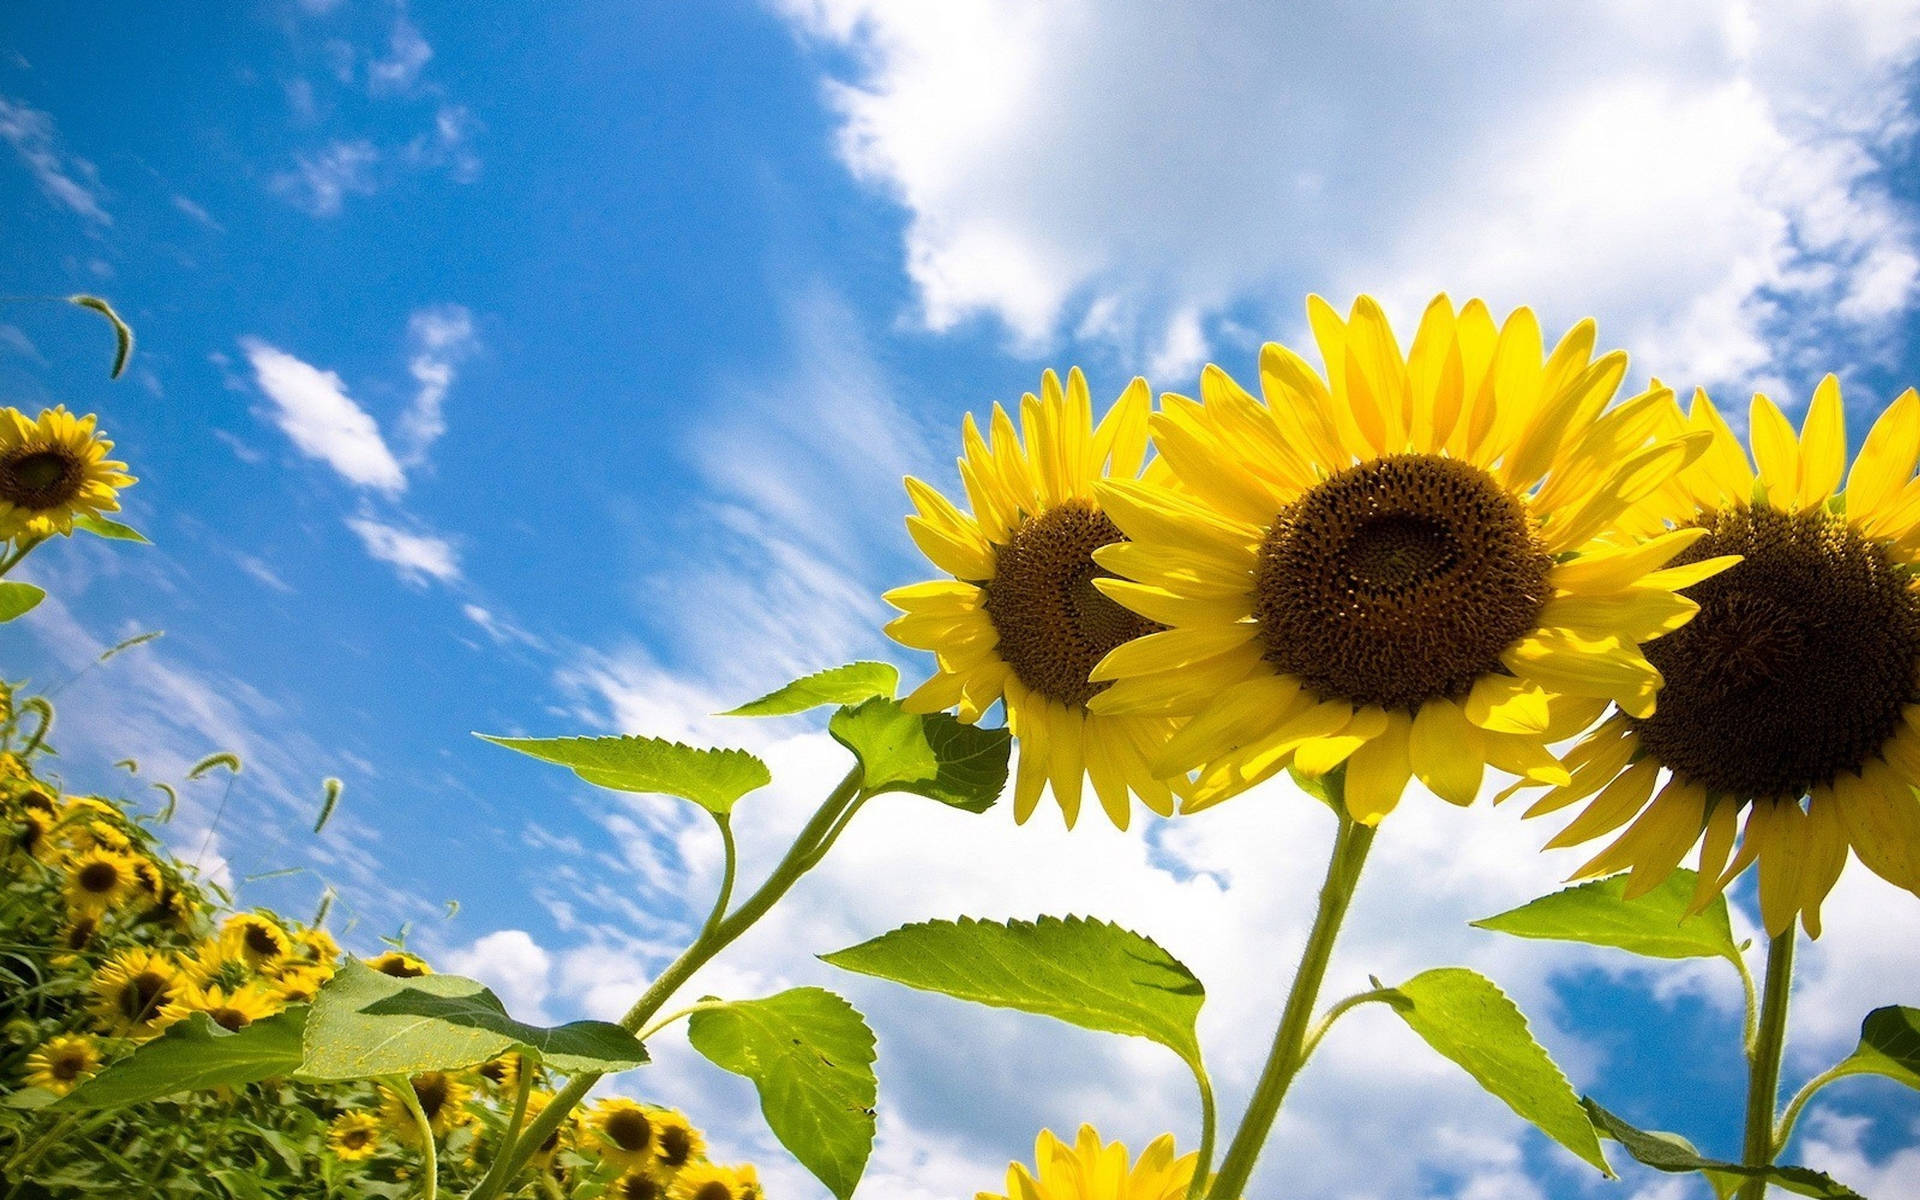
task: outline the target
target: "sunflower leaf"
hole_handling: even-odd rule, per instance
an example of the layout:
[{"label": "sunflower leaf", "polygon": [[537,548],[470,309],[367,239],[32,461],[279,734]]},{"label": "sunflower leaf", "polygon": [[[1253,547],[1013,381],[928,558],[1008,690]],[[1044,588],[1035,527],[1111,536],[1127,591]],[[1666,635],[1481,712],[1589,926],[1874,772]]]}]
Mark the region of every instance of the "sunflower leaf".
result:
[{"label": "sunflower leaf", "polygon": [[1617,1142],[1642,1164],[1667,1173],[1701,1173],[1721,1197],[1728,1197],[1745,1179],[1760,1178],[1791,1193],[1826,1200],[1864,1200],[1860,1195],[1821,1172],[1804,1167],[1781,1165],[1753,1167],[1703,1157],[1688,1140],[1674,1133],[1640,1130],[1609,1111],[1590,1098],[1581,1101],[1597,1132]]},{"label": "sunflower leaf", "polygon": [[1839,1075],[1875,1074],[1895,1080],[1910,1088],[1920,1090],[1920,1009],[1901,1006],[1887,1006],[1873,1010],[1863,1021],[1859,1043],[1855,1050],[1835,1068]]},{"label": "sunflower leaf", "polygon": [[1738,963],[1741,957],[1733,936],[1725,898],[1717,895],[1698,915],[1688,916],[1696,885],[1695,873],[1679,868],[1659,887],[1631,901],[1624,899],[1628,876],[1616,875],[1558,891],[1501,914],[1473,922],[1473,926],[1526,938],[1572,941],[1615,948],[1648,957],[1671,959],[1722,957]]},{"label": "sunflower leaf", "polygon": [[859,661],[807,675],[755,700],[718,715],[765,717],[792,715],[825,705],[853,705],[874,697],[893,697],[898,681],[898,671],[892,664],[872,661]]},{"label": "sunflower leaf", "polygon": [[131,541],[150,545],[149,539],[133,527],[93,514],[81,514],[74,518],[74,527],[106,539]]},{"label": "sunflower leaf", "polygon": [[1036,921],[993,922],[968,918],[910,924],[858,945],[821,957],[831,965],[977,1003],[1053,1017],[1092,1030],[1147,1038],[1170,1048],[1189,1062],[1199,1061],[1196,1021],[1205,996],[1201,982],[1180,962],[1147,937],[1112,924],[1084,918],[1043,916]]},{"label": "sunflower leaf", "polygon": [[863,768],[863,790],[868,796],[888,792],[906,792],[925,796],[967,811],[981,813],[995,804],[1006,782],[1011,739],[1005,729],[981,729],[961,722],[949,714],[912,715],[890,697],[875,696],[858,705],[839,708],[829,722],[829,733],[858,758]]},{"label": "sunflower leaf", "polygon": [[29,612],[45,598],[46,592],[33,584],[17,581],[0,581],[0,623],[11,621]]},{"label": "sunflower leaf", "polygon": [[308,1006],[296,1005],[235,1031],[225,1030],[204,1013],[194,1013],[107,1067],[58,1103],[69,1110],[115,1108],[189,1091],[245,1084],[292,1074],[302,1065],[302,1032],[308,1013]]},{"label": "sunflower leaf", "polygon": [[688,1037],[694,1048],[717,1066],[750,1079],[759,1093],[763,1115],[779,1140],[839,1200],[849,1200],[870,1156],[875,1130],[875,1037],[863,1018],[844,998],[818,987],[800,987],[758,1000],[738,1001],[696,1011],[689,1019]]},{"label": "sunflower leaf", "polygon": [[569,767],[583,780],[610,789],[637,793],[664,794],[685,798],[719,816],[726,816],[741,797],[771,782],[771,772],[761,760],[744,750],[695,748],[657,738],[635,736],[536,738],[514,738],[475,734],[482,739],[545,761]]},{"label": "sunflower leaf", "polygon": [[320,989],[306,1022],[301,1077],[322,1080],[357,1080],[468,1067],[517,1049],[537,1057],[562,1074],[620,1071],[645,1064],[649,1058],[640,1042],[619,1026],[599,1021],[580,1021],[547,1029],[512,1019],[494,993],[473,979],[439,974],[404,978],[389,976],[350,960]]},{"label": "sunflower leaf", "polygon": [[1421,973],[1393,990],[1408,1003],[1395,1002],[1390,1007],[1433,1049],[1463,1069],[1486,1090],[1560,1144],[1608,1176],[1613,1175],[1580,1100],[1557,1065],[1533,1037],[1522,1012],[1493,982],[1465,968],[1440,968]]}]

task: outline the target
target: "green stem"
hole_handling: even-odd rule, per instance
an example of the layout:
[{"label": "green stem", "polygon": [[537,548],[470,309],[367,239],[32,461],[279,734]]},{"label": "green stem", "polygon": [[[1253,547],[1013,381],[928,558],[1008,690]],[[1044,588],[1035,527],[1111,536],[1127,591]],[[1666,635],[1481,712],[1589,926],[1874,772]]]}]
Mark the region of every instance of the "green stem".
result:
[{"label": "green stem", "polygon": [[1299,1054],[1300,1066],[1304,1065],[1335,1022],[1347,1012],[1365,1003],[1374,1002],[1392,1003],[1399,993],[1392,988],[1377,988],[1346,997],[1329,1008],[1306,1036]]},{"label": "green stem", "polygon": [[12,550],[0,556],[0,577],[4,577],[34,549],[48,539],[44,536],[30,536],[18,542]]},{"label": "green stem", "polygon": [[1746,963],[1744,952],[1733,956],[1733,961],[1740,975],[1743,984],[1745,1004],[1742,1047],[1744,1054],[1750,1061],[1754,1053],[1758,1036],[1759,998],[1752,972]]},{"label": "green stem", "polygon": [[703,925],[700,936],[705,937],[710,935],[714,928],[724,916],[730,903],[737,872],[737,848],[729,817],[725,814],[713,814],[722,839],[724,860],[722,881],[714,904],[706,921]]},{"label": "green stem", "polygon": [[1773,1144],[1776,1154],[1785,1149],[1802,1110],[1815,1093],[1828,1084],[1853,1073],[1841,1063],[1831,1068],[1810,1080],[1792,1097],[1775,1128],[1773,1136]]},{"label": "green stem", "polygon": [[[663,971],[619,1021],[629,1032],[640,1030],[696,971],[758,921],[824,853],[845,827],[840,818],[861,802],[862,767],[856,765],[828,796],[762,886],[733,912],[722,916],[723,905],[717,904],[697,939]],[[600,1079],[600,1073],[585,1073],[571,1078],[521,1135],[511,1150],[507,1179],[516,1174],[547,1136],[553,1132]],[[481,1182],[467,1200],[494,1200],[500,1189]],[[730,883],[723,880],[723,891],[730,889]]]},{"label": "green stem", "polygon": [[409,1076],[398,1075],[388,1079],[388,1085],[399,1097],[412,1115],[423,1146],[425,1175],[424,1180],[423,1200],[436,1200],[438,1188],[437,1148],[434,1132]]},{"label": "green stem", "polygon": [[1195,1077],[1201,1107],[1202,1125],[1201,1138],[1193,1175],[1186,1193],[1188,1200],[1199,1200],[1206,1186],[1215,1147],[1217,1128],[1217,1116],[1214,1092],[1209,1075],[1201,1061],[1197,1057],[1188,1063]]},{"label": "green stem", "polygon": [[[1742,1161],[1746,1166],[1770,1166],[1779,1148],[1773,1137],[1780,1070],[1785,1044],[1796,932],[1790,926],[1785,933],[1770,939],[1757,1035],[1749,1056],[1749,1078]],[[1764,1200],[1768,1182],[1763,1178],[1753,1178],[1743,1183],[1737,1195],[1738,1200]]]},{"label": "green stem", "polygon": [[63,1138],[80,1119],[76,1113],[60,1117],[51,1125],[44,1135],[13,1156],[6,1165],[9,1173],[17,1172],[15,1185],[6,1192],[8,1200],[20,1195],[27,1181],[27,1170],[49,1149]]},{"label": "green stem", "polygon": [[507,1181],[510,1158],[504,1151],[514,1145],[523,1127],[535,1072],[533,1063],[524,1055],[519,1056],[517,1088],[513,1109],[490,1168],[479,1184],[481,1188],[502,1189]]},{"label": "green stem", "polygon": [[701,1001],[678,1009],[657,1019],[645,1029],[638,1032],[635,1036],[642,1042],[681,1019],[703,1010],[726,1007],[726,1001]]},{"label": "green stem", "polygon": [[1330,961],[1331,954],[1376,832],[1373,827],[1353,821],[1344,811],[1337,811],[1340,827],[1320,894],[1317,912],[1267,1062],[1209,1193],[1210,1200],[1240,1200],[1286,1093],[1304,1061],[1302,1049],[1316,999]]}]

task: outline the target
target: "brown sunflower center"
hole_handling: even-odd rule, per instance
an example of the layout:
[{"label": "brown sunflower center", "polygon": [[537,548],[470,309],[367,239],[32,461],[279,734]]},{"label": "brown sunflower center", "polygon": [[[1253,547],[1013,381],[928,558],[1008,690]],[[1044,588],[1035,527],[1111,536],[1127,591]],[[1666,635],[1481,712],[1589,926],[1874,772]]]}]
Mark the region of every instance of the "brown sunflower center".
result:
[{"label": "brown sunflower center", "polygon": [[1315,485],[1278,515],[1260,550],[1255,575],[1255,614],[1267,661],[1282,673],[1298,676],[1320,698],[1413,711],[1431,698],[1459,698],[1483,675],[1501,670],[1500,654],[1533,629],[1546,596],[1550,559],[1522,502],[1478,467],[1436,454],[1401,454],[1357,464]]},{"label": "brown sunflower center", "polygon": [[247,949],[256,957],[264,959],[277,958],[285,952],[285,946],[277,933],[264,925],[250,924],[245,929],[244,942]]},{"label": "brown sunflower center", "polygon": [[171,983],[166,975],[152,971],[144,971],[127,980],[117,996],[117,1006],[121,1014],[130,1022],[144,1021],[166,1004],[171,998]]},{"label": "brown sunflower center", "polygon": [[57,447],[22,447],[0,458],[0,499],[25,509],[40,510],[56,508],[69,502],[79,495],[85,476],[85,462],[65,448]]},{"label": "brown sunflower center", "polygon": [[624,1151],[636,1152],[646,1149],[652,1141],[652,1124],[644,1113],[629,1109],[623,1109],[608,1116],[603,1126],[608,1138]]},{"label": "brown sunflower center", "polygon": [[400,978],[415,978],[423,976],[427,973],[415,963],[400,955],[383,955],[371,964],[376,970],[391,977]]},{"label": "brown sunflower center", "polygon": [[430,1073],[412,1077],[412,1085],[421,1108],[431,1124],[446,1106],[451,1096],[450,1082],[444,1074]]},{"label": "brown sunflower center", "polygon": [[84,1053],[76,1050],[63,1053],[54,1058],[50,1065],[50,1071],[54,1078],[62,1082],[73,1082],[88,1070],[90,1063],[89,1057]]},{"label": "brown sunflower center", "polygon": [[624,1177],[619,1184],[619,1195],[622,1200],[658,1200],[666,1194],[662,1186],[653,1176],[644,1174],[635,1174]]},{"label": "brown sunflower center", "polygon": [[222,1005],[207,1010],[207,1015],[214,1023],[231,1032],[236,1032],[250,1024],[253,1019],[252,1015],[239,1007]]},{"label": "brown sunflower center", "polygon": [[113,862],[95,861],[85,865],[75,874],[78,888],[90,894],[103,895],[110,893],[123,884],[123,877],[120,870]]},{"label": "brown sunflower center", "polygon": [[688,1130],[676,1126],[670,1125],[660,1132],[660,1149],[663,1163],[669,1167],[676,1169],[685,1164],[690,1156],[692,1148],[692,1139]]},{"label": "brown sunflower center", "polygon": [[365,1148],[371,1140],[371,1132],[364,1128],[355,1127],[344,1131],[341,1137],[341,1145],[350,1150],[359,1150]]},{"label": "brown sunflower center", "polygon": [[1710,532],[1673,561],[1676,565],[1727,554],[1745,555],[1742,562],[1686,590],[1701,610],[1686,626],[1649,644],[1644,652],[1665,678],[1653,716],[1633,723],[1644,748],[1677,774],[1710,790],[1739,799],[1797,798],[1846,771],[1858,771],[1900,726],[1903,708],[1920,701],[1920,609],[1905,570],[1842,518],[1825,512],[1793,513],[1740,505],[1705,514],[1696,523]]},{"label": "brown sunflower center", "polygon": [[1021,525],[997,551],[994,577],[985,586],[985,609],[999,637],[997,651],[1024,686],[1068,707],[1082,707],[1108,685],[1088,681],[1090,670],[1114,647],[1163,628],[1114,602],[1092,585],[1095,579],[1112,576],[1092,560],[1093,550],[1124,539],[1112,520],[1089,503],[1075,501],[1055,507]]},{"label": "brown sunflower center", "polygon": [[693,1195],[693,1200],[733,1200],[732,1192],[728,1185],[722,1181],[714,1180],[706,1183],[697,1191]]}]

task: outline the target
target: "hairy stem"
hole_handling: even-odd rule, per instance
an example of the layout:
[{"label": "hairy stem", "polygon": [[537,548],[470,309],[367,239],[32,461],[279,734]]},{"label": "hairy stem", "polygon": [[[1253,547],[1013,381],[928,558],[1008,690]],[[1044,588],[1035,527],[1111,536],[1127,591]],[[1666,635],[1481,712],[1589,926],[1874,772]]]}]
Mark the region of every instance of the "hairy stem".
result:
[{"label": "hairy stem", "polygon": [[412,1115],[422,1143],[424,1159],[423,1200],[436,1200],[438,1188],[437,1144],[432,1126],[409,1076],[399,1074],[388,1081],[388,1086],[393,1089]]},{"label": "hairy stem", "polygon": [[1202,1132],[1193,1175],[1186,1194],[1189,1200],[1199,1200],[1206,1186],[1214,1151],[1217,1129],[1217,1116],[1214,1092],[1209,1075],[1201,1061],[1196,1058],[1188,1061],[1197,1085],[1201,1108]]},{"label": "hairy stem", "polygon": [[[1746,1166],[1771,1166],[1779,1147],[1773,1136],[1780,1070],[1785,1045],[1796,933],[1791,926],[1784,933],[1770,940],[1756,1037],[1749,1053],[1749,1078],[1742,1160]],[[1764,1200],[1768,1182],[1762,1177],[1743,1182],[1736,1200]]]}]

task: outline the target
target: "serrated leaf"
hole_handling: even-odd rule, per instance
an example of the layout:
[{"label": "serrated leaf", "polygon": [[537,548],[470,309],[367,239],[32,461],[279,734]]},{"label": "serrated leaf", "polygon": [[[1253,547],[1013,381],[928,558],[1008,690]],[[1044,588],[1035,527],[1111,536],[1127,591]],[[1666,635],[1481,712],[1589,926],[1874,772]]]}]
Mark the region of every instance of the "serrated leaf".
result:
[{"label": "serrated leaf", "polygon": [[74,518],[74,527],[107,539],[131,541],[150,545],[149,539],[137,530],[125,524],[92,514],[84,514]]},{"label": "serrated leaf", "polygon": [[1005,729],[983,729],[960,722],[950,714],[911,715],[889,697],[875,697],[856,706],[840,708],[829,721],[829,734],[858,757],[864,770],[863,786],[866,793],[906,792],[925,796],[970,812],[983,812],[996,802],[1005,785],[1012,738]]},{"label": "serrated leaf", "polygon": [[85,1109],[115,1108],[189,1091],[245,1084],[293,1074],[301,1065],[303,1028],[308,1014],[308,1006],[294,1006],[231,1032],[198,1011],[169,1026],[162,1035],[137,1047],[132,1053],[113,1062],[61,1101],[59,1107]]},{"label": "serrated leaf", "polygon": [[910,924],[861,944],[821,957],[834,966],[978,1003],[1049,1016],[1093,1030],[1148,1038],[1174,1050],[1190,1063],[1200,1060],[1195,1021],[1205,997],[1203,985],[1185,966],[1149,938],[1112,924],[1076,917],[1042,917],[1035,921],[994,922],[968,918]]},{"label": "serrated leaf", "polygon": [[791,715],[826,705],[854,705],[874,697],[892,698],[898,682],[898,670],[888,662],[860,661],[810,674],[760,698],[720,715],[765,717]]},{"label": "serrated leaf", "polygon": [[1874,1074],[1893,1079],[1910,1088],[1920,1090],[1920,1009],[1901,1006],[1887,1006],[1872,1011],[1863,1021],[1858,1047],[1837,1068],[1846,1074]]},{"label": "serrated leaf", "polygon": [[761,760],[744,750],[696,748],[658,738],[631,736],[596,737],[510,738],[476,734],[485,740],[542,760],[569,767],[583,780],[609,789],[648,794],[665,794],[687,799],[717,815],[727,815],[741,797],[771,782],[771,772]]},{"label": "serrated leaf", "polygon": [[1587,1097],[1582,1102],[1594,1128],[1626,1149],[1631,1156],[1644,1165],[1668,1173],[1701,1173],[1722,1197],[1729,1196],[1742,1180],[1760,1177],[1789,1192],[1822,1200],[1865,1200],[1859,1194],[1824,1173],[1804,1167],[1784,1165],[1754,1167],[1703,1157],[1687,1139],[1673,1133],[1640,1130]]},{"label": "serrated leaf", "polygon": [[649,1061],[641,1043],[621,1027],[600,1021],[580,1021],[547,1029],[512,1019],[494,993],[473,979],[440,974],[403,978],[389,976],[350,960],[319,990],[306,1023],[301,1077],[324,1080],[357,1080],[467,1067],[515,1049],[532,1054],[562,1074],[621,1071]]},{"label": "serrated leaf", "polygon": [[1631,901],[1625,899],[1626,875],[1616,875],[1558,891],[1501,914],[1471,923],[1475,926],[1520,937],[1578,942],[1621,949],[1648,957],[1671,959],[1718,957],[1740,962],[1724,896],[1717,896],[1699,915],[1688,916],[1697,881],[1692,871],[1677,868],[1661,886]]},{"label": "serrated leaf", "polygon": [[1515,1004],[1493,982],[1465,968],[1441,968],[1423,972],[1396,988],[1399,998],[1390,1006],[1433,1049],[1463,1069],[1490,1093],[1567,1149],[1611,1177],[1611,1171],[1580,1100],[1558,1066],[1532,1036],[1527,1021]]},{"label": "serrated leaf", "polygon": [[46,596],[45,590],[28,583],[17,581],[0,581],[0,623],[14,620],[35,608]]},{"label": "serrated leaf", "polygon": [[874,1036],[859,1013],[842,997],[818,987],[801,987],[758,1000],[740,1001],[694,1012],[689,1021],[689,1039],[694,1048],[719,1067],[753,1080],[760,1097],[763,1115],[782,1144],[840,1200],[851,1197],[871,1152],[875,1128],[873,1112],[877,1091]]}]

